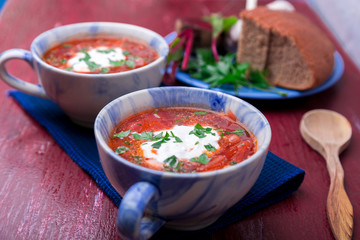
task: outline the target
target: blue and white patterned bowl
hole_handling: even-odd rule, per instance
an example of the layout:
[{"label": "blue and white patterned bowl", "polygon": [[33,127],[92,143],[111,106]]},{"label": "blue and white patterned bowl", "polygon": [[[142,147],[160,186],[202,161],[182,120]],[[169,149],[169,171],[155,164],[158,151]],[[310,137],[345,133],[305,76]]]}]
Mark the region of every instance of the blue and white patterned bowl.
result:
[{"label": "blue and white patterned bowl", "polygon": [[[184,230],[193,230],[205,227],[217,220],[224,212],[240,200],[250,189],[258,178],[263,166],[271,139],[271,130],[268,122],[261,112],[251,105],[236,97],[215,91],[188,87],[163,87],[137,91],[118,98],[105,106],[98,115],[95,121],[94,130],[100,157],[103,168],[112,185],[123,197],[119,210],[117,227],[123,237],[131,239],[147,239],[163,224],[170,228]],[[223,112],[232,111],[240,121],[244,123],[257,137],[258,148],[256,153],[245,161],[228,168],[209,172],[181,174],[157,171],[139,166],[128,161],[113,152],[107,145],[111,132],[120,121],[138,112],[148,109],[170,106],[185,106],[198,107]],[[146,211],[145,217],[141,217]]]},{"label": "blue and white patterned bowl", "polygon": [[[79,23],[61,26],[47,31],[35,38],[31,45],[31,52],[20,49],[11,49],[4,52],[0,55],[0,75],[3,80],[13,87],[27,93],[40,97],[52,100],[75,122],[85,126],[93,126],[95,118],[99,111],[108,103],[115,98],[134,91],[154,87],[158,87],[161,83],[162,77],[165,72],[166,59],[169,49],[168,45],[164,38],[158,34],[148,29],[134,25],[108,22],[90,22],[86,23]],[[43,54],[49,49],[66,41],[85,38],[93,38],[95,37],[110,37],[114,38],[127,37],[139,40],[146,43],[155,49],[159,53],[159,58],[146,66],[129,71],[117,73],[101,74],[90,74],[69,72],[52,66],[42,60]],[[33,67],[37,74],[39,81],[39,85],[29,83],[15,77],[8,73],[5,66],[6,62],[13,59],[21,59],[27,62]]]}]

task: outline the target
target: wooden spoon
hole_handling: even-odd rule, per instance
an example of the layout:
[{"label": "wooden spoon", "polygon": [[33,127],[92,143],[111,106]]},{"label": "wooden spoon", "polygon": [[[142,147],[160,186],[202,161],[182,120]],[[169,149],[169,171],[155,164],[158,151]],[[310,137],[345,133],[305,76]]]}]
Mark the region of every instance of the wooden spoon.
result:
[{"label": "wooden spoon", "polygon": [[351,125],[345,117],[338,113],[328,110],[319,109],[307,112],[302,118],[300,125],[300,131],[303,138],[312,148],[318,152],[325,158],[327,165],[327,169],[330,176],[330,186],[327,201],[327,213],[331,229],[334,235],[337,240],[348,239],[352,239],[353,225],[353,208],[344,188],[344,171],[339,160],[339,154],[349,145],[352,132]]}]

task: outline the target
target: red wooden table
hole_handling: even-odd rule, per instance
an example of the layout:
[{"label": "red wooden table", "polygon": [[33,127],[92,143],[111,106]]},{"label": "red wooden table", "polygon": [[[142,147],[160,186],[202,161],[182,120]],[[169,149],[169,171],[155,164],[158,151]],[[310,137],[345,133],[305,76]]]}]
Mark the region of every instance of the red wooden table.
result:
[{"label": "red wooden table", "polygon": [[[45,130],[22,109],[6,92],[10,87],[0,80],[0,239],[119,239],[115,228],[116,206],[106,197],[93,180],[74,163]],[[333,87],[319,94],[301,99],[285,101],[249,101],[264,112],[271,125],[274,136],[269,150],[306,171],[305,179],[299,190],[290,197],[213,234],[213,239],[333,239],[327,219],[326,207],[329,179],[325,163],[321,156],[309,148],[301,138],[298,128],[301,117],[306,111],[316,108],[323,108],[337,111],[348,118],[353,128],[353,137],[350,146],[341,156],[342,162],[345,172],[345,185],[354,209],[354,239],[360,239],[360,165],[358,159],[360,152],[360,107],[359,103],[360,85],[360,72],[327,30],[344,60],[346,69],[340,81]],[[237,14],[244,6],[244,2],[235,1],[213,0],[190,1],[182,0],[145,0],[123,1],[102,0],[90,1],[81,0],[77,1],[66,0],[60,1],[36,0],[29,1],[9,0],[0,16],[0,52],[12,48],[29,49],[31,41],[42,32],[59,25],[88,21],[108,21],[130,23],[146,27],[164,35],[172,31],[175,19],[181,16],[199,16],[227,9],[229,14]],[[22,62],[14,60],[8,64],[11,73],[30,82],[37,82],[35,75],[29,66]],[[295,1],[294,4],[299,12],[303,13],[321,27],[325,29],[323,24],[304,2]]]}]

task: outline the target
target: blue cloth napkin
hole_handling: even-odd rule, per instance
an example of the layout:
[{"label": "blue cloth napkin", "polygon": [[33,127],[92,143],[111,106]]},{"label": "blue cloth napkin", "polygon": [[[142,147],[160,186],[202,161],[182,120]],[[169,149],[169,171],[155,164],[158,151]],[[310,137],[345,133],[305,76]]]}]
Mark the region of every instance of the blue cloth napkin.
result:
[{"label": "blue cloth napkin", "polygon": [[[17,91],[11,91],[10,95],[15,98],[22,107],[40,124],[47,130],[62,148],[71,158],[76,163],[95,180],[98,185],[118,207],[122,199],[109,182],[103,170],[99,159],[93,130],[81,127],[73,123],[54,102],[36,97]],[[231,208],[220,218],[213,224],[207,228],[195,231],[176,231],[163,228],[152,238],[157,239],[192,239],[210,239],[211,233],[223,227],[236,222],[243,218],[287,197],[299,188],[304,178],[305,171],[289,163],[269,151],[263,169],[256,183],[245,197]]]}]

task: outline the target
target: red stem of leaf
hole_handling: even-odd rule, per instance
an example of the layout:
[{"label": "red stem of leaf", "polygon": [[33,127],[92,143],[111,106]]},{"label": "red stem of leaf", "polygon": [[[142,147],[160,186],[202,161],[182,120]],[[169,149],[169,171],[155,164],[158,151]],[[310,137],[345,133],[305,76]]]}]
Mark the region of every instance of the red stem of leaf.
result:
[{"label": "red stem of leaf", "polygon": [[218,37],[214,37],[212,40],[211,47],[213,55],[217,63],[219,60],[219,55],[218,57],[217,47],[216,45]]},{"label": "red stem of leaf", "polygon": [[193,29],[187,29],[183,32],[185,32],[186,43],[184,55],[182,64],[181,68],[182,70],[186,70],[191,53],[194,38],[194,34]]}]

